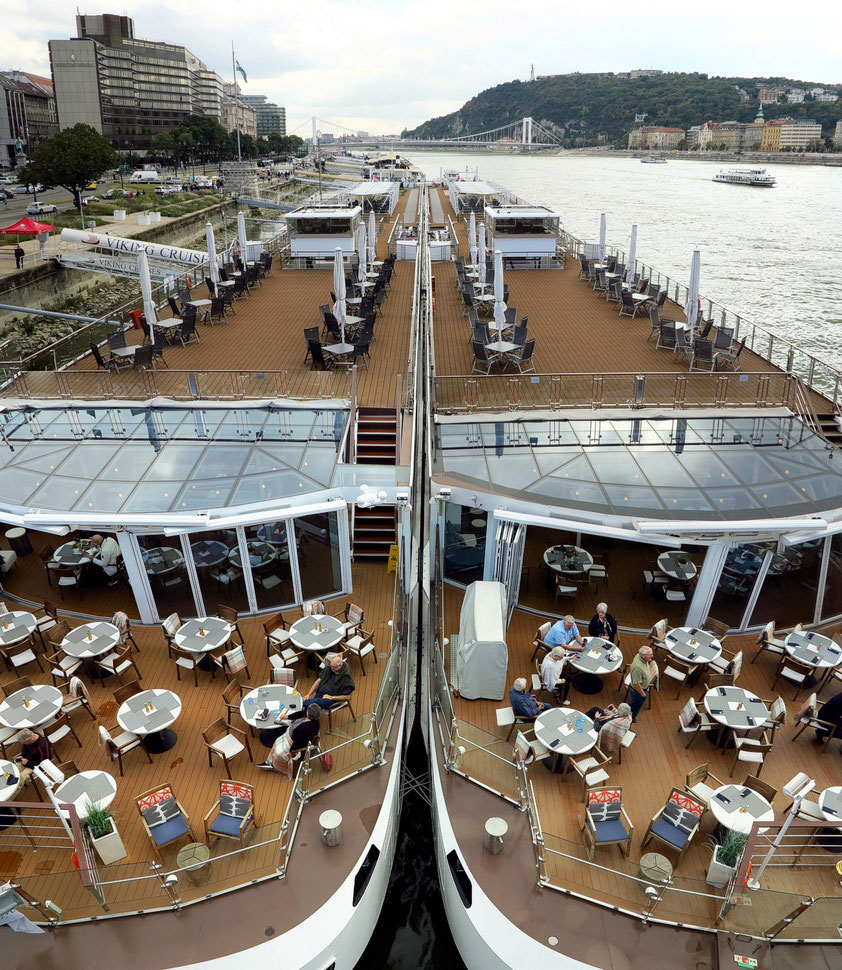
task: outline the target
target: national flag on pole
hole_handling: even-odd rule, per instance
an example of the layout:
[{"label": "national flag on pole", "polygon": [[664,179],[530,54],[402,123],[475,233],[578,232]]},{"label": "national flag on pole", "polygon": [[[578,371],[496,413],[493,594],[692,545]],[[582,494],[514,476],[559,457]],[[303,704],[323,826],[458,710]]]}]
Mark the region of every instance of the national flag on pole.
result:
[{"label": "national flag on pole", "polygon": [[247,76],[245,71],[240,64],[239,61],[236,61],[236,71],[240,73],[244,81],[247,82]]}]

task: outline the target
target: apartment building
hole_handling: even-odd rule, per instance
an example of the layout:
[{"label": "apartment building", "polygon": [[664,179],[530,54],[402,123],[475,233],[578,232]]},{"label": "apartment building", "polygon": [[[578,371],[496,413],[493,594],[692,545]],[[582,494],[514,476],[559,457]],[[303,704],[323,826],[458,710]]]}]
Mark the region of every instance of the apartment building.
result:
[{"label": "apartment building", "polygon": [[0,72],[0,168],[14,168],[21,157],[28,157],[38,144],[58,131],[52,84],[50,79],[17,71]]},{"label": "apartment building", "polygon": [[240,131],[244,135],[248,135],[254,138],[258,138],[257,116],[253,106],[244,103],[242,98],[237,96],[238,89],[232,83],[225,83],[223,87],[224,92],[222,125],[230,132]]},{"label": "apartment building", "polygon": [[133,19],[124,15],[76,15],[76,37],[64,40],[50,40],[49,47],[52,75],[59,125],[63,129],[81,122],[88,124],[121,147],[147,148],[156,134],[180,125],[187,115],[200,114],[223,121],[223,80],[185,47],[164,42],[143,40],[135,36]]},{"label": "apartment building", "polygon": [[667,150],[675,148],[684,140],[685,134],[684,129],[660,126],[642,126],[629,132],[628,147],[634,149],[648,149]]},{"label": "apartment building", "polygon": [[266,137],[275,134],[282,136],[286,136],[286,120],[285,107],[269,102],[266,95],[240,95],[243,103],[252,107],[256,113],[257,121],[257,131],[259,136]]}]

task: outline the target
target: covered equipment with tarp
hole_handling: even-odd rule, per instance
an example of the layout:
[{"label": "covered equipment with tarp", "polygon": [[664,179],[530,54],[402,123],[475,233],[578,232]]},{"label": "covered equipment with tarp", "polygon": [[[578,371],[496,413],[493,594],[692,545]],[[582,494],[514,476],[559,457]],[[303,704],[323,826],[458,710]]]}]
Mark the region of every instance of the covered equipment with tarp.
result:
[{"label": "covered equipment with tarp", "polygon": [[461,609],[459,634],[451,637],[452,677],[453,685],[465,699],[477,699],[502,700],[505,692],[508,663],[508,652],[505,640],[507,608],[505,588],[501,582],[474,582],[467,588]]},{"label": "covered equipment with tarp", "polygon": [[37,235],[54,231],[55,227],[51,225],[39,223],[27,217],[24,217],[14,224],[4,228],[0,228],[0,234],[15,235]]}]

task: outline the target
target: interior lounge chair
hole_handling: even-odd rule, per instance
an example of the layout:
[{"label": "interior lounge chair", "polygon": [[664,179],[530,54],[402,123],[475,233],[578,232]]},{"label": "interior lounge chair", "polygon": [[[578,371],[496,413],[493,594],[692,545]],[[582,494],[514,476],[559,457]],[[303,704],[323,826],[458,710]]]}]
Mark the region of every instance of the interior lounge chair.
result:
[{"label": "interior lounge chair", "polygon": [[656,839],[667,849],[677,852],[678,858],[676,866],[698,831],[701,818],[705,810],[705,805],[697,798],[677,788],[673,788],[665,805],[653,817],[649,824],[641,844],[641,848],[645,847],[652,838]]},{"label": "interior lounge chair", "polygon": [[191,841],[195,841],[189,822],[189,817],[176,798],[170,785],[165,784],[144,793],[135,799],[144,827],[157,855],[161,857],[161,848],[174,842],[186,835]]},{"label": "interior lounge chair", "polygon": [[622,804],[622,788],[617,786],[589,788],[586,794],[585,816],[581,824],[583,836],[589,859],[593,859],[595,847],[599,846],[618,845],[624,856],[628,859],[634,831],[634,827]]}]

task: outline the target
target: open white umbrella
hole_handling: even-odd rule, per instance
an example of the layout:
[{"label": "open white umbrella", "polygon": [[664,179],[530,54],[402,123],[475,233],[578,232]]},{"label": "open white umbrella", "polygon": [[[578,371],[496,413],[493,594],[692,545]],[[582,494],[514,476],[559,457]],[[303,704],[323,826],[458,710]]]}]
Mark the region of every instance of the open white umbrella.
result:
[{"label": "open white umbrella", "polygon": [[341,342],[345,343],[345,336],[344,329],[345,325],[346,309],[345,301],[346,295],[343,255],[341,247],[336,247],[333,272],[334,291],[337,298],[333,308],[334,315],[339,323],[341,330]]},{"label": "open white umbrella", "polygon": [[496,250],[494,254],[494,321],[498,330],[498,339],[502,341],[502,331],[505,325],[505,312],[506,306],[503,300],[504,293],[503,274],[503,259],[501,251]]},{"label": "open white umbrella", "polygon": [[606,216],[603,211],[600,218],[599,256],[599,260],[601,263],[605,261],[606,247]]},{"label": "open white umbrella", "polygon": [[484,223],[481,223],[479,229],[478,238],[479,236],[477,256],[475,261],[478,267],[478,279],[481,284],[484,284],[486,280],[486,232]]},{"label": "open white umbrella", "polygon": [[632,226],[628,256],[627,260],[626,281],[630,284],[634,283],[635,267],[637,232],[636,224]]},{"label": "open white umbrella", "polygon": [[215,239],[213,227],[209,220],[206,224],[206,236],[209,265],[209,276],[213,283],[219,282],[219,269],[217,261],[217,256],[215,244]]},{"label": "open white umbrella", "polygon": [[468,243],[471,261],[471,263],[475,265],[477,261],[477,234],[475,213],[471,211],[469,220],[468,235]]},{"label": "open white umbrella", "polygon": [[359,260],[358,269],[358,278],[360,282],[364,282],[366,278],[367,266],[367,251],[366,227],[364,222],[361,222],[358,228],[357,241],[357,247]]},{"label": "open white umbrella", "polygon": [[243,211],[238,211],[237,220],[239,247],[240,245],[240,254],[244,264],[247,260],[247,238],[245,222],[245,217]]},{"label": "open white umbrella", "polygon": [[144,312],[149,328],[149,340],[154,343],[154,327],[157,321],[147,254],[141,250],[138,255],[138,269]]},{"label": "open white umbrella", "polygon": [[368,227],[368,237],[369,259],[369,263],[373,263],[376,259],[376,246],[377,238],[375,216],[373,209],[369,214]]},{"label": "open white umbrella", "polygon": [[691,265],[690,281],[689,283],[687,301],[685,305],[685,312],[688,330],[692,332],[696,322],[698,313],[700,270],[700,250],[694,250]]}]

